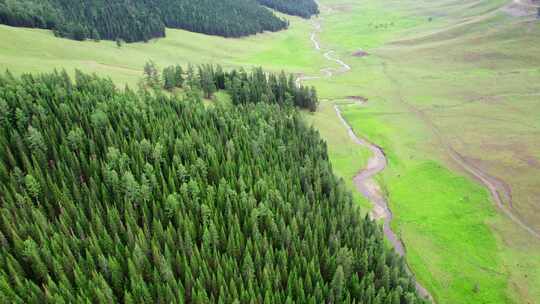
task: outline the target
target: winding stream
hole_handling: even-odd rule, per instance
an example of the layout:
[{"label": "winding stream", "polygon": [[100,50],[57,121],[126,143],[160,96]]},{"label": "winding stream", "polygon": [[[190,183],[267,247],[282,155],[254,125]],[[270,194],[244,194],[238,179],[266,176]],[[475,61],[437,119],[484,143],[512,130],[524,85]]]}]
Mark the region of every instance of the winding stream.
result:
[{"label": "winding stream", "polygon": [[[334,108],[339,118],[346,128],[351,139],[357,144],[366,147],[373,153],[369,159],[366,167],[361,170],[353,179],[355,185],[358,191],[362,193],[369,201],[373,203],[373,209],[370,213],[370,217],[375,220],[383,220],[383,233],[392,245],[394,249],[399,255],[404,257],[406,252],[403,244],[401,240],[391,228],[390,224],[393,217],[391,210],[389,209],[387,200],[380,187],[373,177],[385,169],[387,165],[387,160],[382,148],[363,139],[358,137],[354,132],[351,127],[343,117],[338,106],[334,104]],[[432,297],[425,287],[424,287],[417,281],[415,281],[417,291],[422,297],[427,298],[434,302]],[[410,275],[414,275],[406,264],[406,270]]]},{"label": "winding stream", "polygon": [[[392,230],[390,224],[393,217],[387,201],[378,184],[373,177],[385,169],[387,165],[387,160],[383,151],[380,147],[365,140],[357,136],[354,132],[351,127],[343,117],[338,105],[333,105],[338,117],[346,128],[349,135],[353,141],[357,144],[367,148],[373,153],[369,159],[366,167],[361,170],[354,178],[354,183],[358,191],[362,193],[369,201],[373,203],[373,209],[370,213],[371,219],[383,221],[383,232],[386,237],[400,256],[405,256],[405,248],[400,238]],[[335,50],[330,50],[325,52],[323,56],[329,61],[337,63],[340,67],[336,68],[327,67],[321,70],[321,75],[313,76],[300,75],[296,80],[296,84],[300,86],[304,80],[327,78],[350,71],[351,67],[341,59],[333,56]],[[321,46],[316,35],[322,31],[320,17],[312,21],[314,30],[309,36],[315,50],[321,51]],[[434,300],[428,291],[416,281],[416,287],[417,291],[422,297]],[[407,264],[406,269],[408,273],[414,276]],[[325,11],[331,11],[327,7]],[[320,8],[324,8],[318,3]]]}]

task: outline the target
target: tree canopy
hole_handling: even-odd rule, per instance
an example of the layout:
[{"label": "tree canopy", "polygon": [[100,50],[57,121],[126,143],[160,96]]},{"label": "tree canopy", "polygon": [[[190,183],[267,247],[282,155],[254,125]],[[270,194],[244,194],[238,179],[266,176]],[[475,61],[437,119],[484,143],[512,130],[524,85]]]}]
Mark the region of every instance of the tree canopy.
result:
[{"label": "tree canopy", "polygon": [[[144,76],[144,81],[147,87],[156,88],[162,88],[169,90],[186,87],[193,89],[201,90],[206,98],[211,98],[216,91],[223,90],[228,92],[234,104],[241,104],[265,102],[282,106],[293,106],[315,112],[319,102],[314,88],[296,84],[294,75],[286,75],[283,71],[279,74],[267,73],[260,68],[256,68],[249,72],[242,69],[238,70],[234,69],[226,71],[219,65],[200,65],[196,69],[192,66],[184,68],[178,65],[164,68],[160,79],[157,66],[151,61],[145,65]],[[185,76],[183,70],[187,71]]]},{"label": "tree canopy", "polygon": [[261,4],[279,11],[291,15],[296,15],[304,18],[308,18],[314,15],[318,15],[319,11],[317,3],[313,0],[256,0]]},{"label": "tree canopy", "polygon": [[288,22],[277,17],[269,10],[261,6],[254,0],[129,0],[119,1],[83,0],[0,0],[0,23],[14,26],[44,28],[53,30],[57,35],[77,40],[92,39],[123,40],[127,42],[144,41],[154,38],[165,36],[165,27],[184,29],[207,34],[229,37],[239,37],[259,33],[265,31],[277,31],[288,27]]},{"label": "tree canopy", "polygon": [[[361,217],[357,206],[342,182],[333,175],[325,143],[294,108],[266,102],[226,104],[205,107],[194,93],[185,98],[144,91],[118,90],[110,80],[77,72],[73,81],[64,71],[46,75],[0,76],[0,303],[371,303],[425,303],[416,293],[413,279],[408,275],[401,258],[385,246],[381,227],[370,219]],[[261,76],[257,70],[246,82]]]}]

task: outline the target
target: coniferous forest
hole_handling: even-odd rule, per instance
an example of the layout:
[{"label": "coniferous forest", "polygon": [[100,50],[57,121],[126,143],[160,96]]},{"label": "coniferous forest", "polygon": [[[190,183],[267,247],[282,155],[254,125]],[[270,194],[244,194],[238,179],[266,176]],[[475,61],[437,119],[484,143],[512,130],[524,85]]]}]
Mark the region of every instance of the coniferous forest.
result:
[{"label": "coniferous forest", "polygon": [[306,18],[312,17],[310,16],[314,15],[318,15],[319,11],[317,3],[313,0],[298,0],[294,1],[288,0],[256,0],[261,4],[279,11],[290,15],[294,15]]},{"label": "coniferous forest", "polygon": [[[297,85],[293,75],[286,75],[283,71],[279,74],[266,73],[260,68],[256,68],[250,73],[242,69],[225,71],[220,65],[201,65],[196,68],[188,65],[187,69],[180,66],[171,66],[164,68],[161,77],[155,64],[150,61],[145,65],[145,82],[149,87],[170,90],[185,87],[201,90],[205,98],[211,98],[216,91],[225,90],[230,96],[233,104],[242,104],[263,102],[275,104],[282,106],[295,106],[302,109],[306,109],[312,112],[316,111],[319,102],[315,88],[301,85]],[[185,69],[187,76],[182,75]]]},{"label": "coniferous forest", "polygon": [[[288,27],[288,22],[278,17],[254,0],[135,0],[117,1],[83,0],[0,0],[0,23],[5,25],[51,29],[59,36],[79,40],[89,39],[122,40],[129,42],[142,41],[165,36],[165,27],[176,28],[202,33],[227,37],[239,37],[267,31],[277,31]],[[292,0],[269,1],[261,0],[260,3],[286,13],[308,17],[317,12],[317,5],[311,0],[297,2]]]},{"label": "coniferous forest", "polygon": [[[261,102],[217,103],[206,108],[188,86],[186,98],[142,90],[117,89],[110,80],[77,72],[73,80],[64,71],[46,75],[0,76],[0,303],[376,303],[380,304],[425,303],[416,293],[413,279],[407,274],[403,260],[385,246],[380,225],[362,216],[342,182],[333,175],[325,144],[314,129],[308,126],[294,107],[281,107],[275,94]],[[242,81],[248,84],[261,75],[256,71]]]}]

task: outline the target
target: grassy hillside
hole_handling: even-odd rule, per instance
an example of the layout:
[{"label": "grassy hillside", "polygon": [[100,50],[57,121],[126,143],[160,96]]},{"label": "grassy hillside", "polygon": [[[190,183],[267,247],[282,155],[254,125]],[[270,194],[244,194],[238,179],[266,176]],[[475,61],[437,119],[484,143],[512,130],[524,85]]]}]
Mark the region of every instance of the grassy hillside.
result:
[{"label": "grassy hillside", "polygon": [[[348,106],[345,117],[354,125],[356,131],[384,147],[391,164],[382,177],[396,218],[393,226],[405,241],[410,262],[418,277],[429,288],[440,303],[538,303],[540,299],[540,263],[540,242],[501,213],[484,187],[453,161],[445,146],[450,145],[476,166],[505,181],[512,190],[513,205],[509,209],[523,221],[537,230],[540,226],[537,185],[540,181],[536,164],[540,155],[537,93],[540,74],[537,68],[540,26],[529,18],[517,18],[500,9],[502,1],[490,1],[459,3],[437,3],[398,1],[383,6],[370,1],[356,5],[333,1],[326,1],[333,11],[326,16],[321,40],[340,52],[343,59],[352,65],[352,71],[327,81],[313,81],[323,95],[338,98],[344,95],[363,95],[369,99],[367,107]],[[361,58],[350,55],[361,48],[371,54]],[[347,33],[347,28],[355,29],[352,35]]]},{"label": "grassy hillside", "polygon": [[142,43],[128,44],[118,48],[114,42],[106,41],[97,42],[89,41],[82,42],[56,38],[50,31],[0,26],[0,37],[4,43],[0,51],[0,65],[16,73],[49,71],[55,68],[64,68],[71,71],[76,68],[88,72],[96,72],[109,76],[118,83],[136,84],[141,75],[144,63],[151,58],[160,66],[164,66],[177,63],[220,63],[226,66],[264,66],[269,69],[311,73],[323,67],[324,59],[310,49],[310,43],[304,34],[310,29],[310,24],[293,18],[294,29],[277,33],[267,33],[236,40],[210,36],[178,30],[168,29],[168,38]]},{"label": "grassy hillside", "polygon": [[[540,26],[528,17],[516,17],[515,10],[509,11],[503,0],[460,1],[376,1],[320,0],[323,5],[321,43],[323,50],[332,49],[353,68],[350,72],[331,78],[307,82],[316,85],[322,100],[328,100],[315,115],[306,115],[328,141],[330,158],[335,171],[349,182],[367,158],[367,153],[351,143],[332,110],[331,100],[360,95],[369,98],[366,106],[351,105],[343,108],[346,117],[357,132],[383,147],[390,161],[380,180],[388,194],[395,219],[393,226],[405,241],[409,264],[419,279],[431,292],[439,303],[540,303],[540,242],[507,218],[494,204],[487,190],[451,159],[445,146],[450,145],[476,166],[505,182],[512,191],[512,212],[521,220],[536,229],[540,229],[538,198],[540,141],[540,107],[538,102]],[[313,48],[310,40],[311,22],[293,18],[288,31],[240,39],[224,39],[168,29],[168,38],[116,48],[114,43],[76,42],[54,38],[49,32],[1,27],[0,65],[19,73],[25,71],[48,71],[58,67],[76,68],[109,76],[118,83],[136,84],[146,60],[152,59],[162,66],[177,63],[219,62],[227,67],[261,65],[267,69],[314,75],[331,64]],[[356,57],[351,54],[359,50],[367,51],[370,56]]]}]

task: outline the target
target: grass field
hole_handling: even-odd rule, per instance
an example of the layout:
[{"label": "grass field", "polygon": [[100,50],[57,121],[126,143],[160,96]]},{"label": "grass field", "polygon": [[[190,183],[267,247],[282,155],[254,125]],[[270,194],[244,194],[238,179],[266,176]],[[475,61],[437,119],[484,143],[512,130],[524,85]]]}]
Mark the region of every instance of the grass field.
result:
[{"label": "grass field", "polygon": [[[403,238],[407,247],[408,260],[423,285],[428,287],[439,303],[540,303],[540,242],[512,223],[493,206],[488,192],[452,162],[432,128],[417,111],[422,112],[442,133],[441,137],[473,163],[493,175],[504,179],[512,189],[514,213],[538,230],[540,224],[537,186],[540,182],[540,172],[536,166],[540,153],[538,85],[540,78],[538,70],[539,25],[524,18],[514,18],[498,10],[502,1],[479,1],[472,3],[392,1],[381,4],[371,1],[345,5],[338,1],[323,1],[334,10],[325,19],[322,43],[337,51],[353,68],[351,72],[337,77],[328,82],[314,81],[322,93],[337,98],[343,95],[361,95],[370,99],[367,107],[350,106],[344,109],[345,116],[357,132],[383,147],[388,155],[390,165],[381,178],[395,215],[394,228]],[[360,49],[370,52],[370,57],[355,58],[350,54]],[[346,35],[346,27],[355,29],[353,35]]]},{"label": "grass field", "polygon": [[[439,303],[540,303],[540,241],[526,233],[498,211],[485,188],[453,163],[432,128],[417,112],[421,112],[440,130],[442,139],[488,173],[504,179],[512,190],[513,213],[540,231],[540,119],[539,89],[540,77],[540,24],[529,19],[512,17],[498,9],[507,1],[502,0],[430,1],[320,0],[324,6],[320,40],[323,50],[335,50],[337,55],[353,67],[350,72],[331,78],[310,81],[324,100],[344,99],[348,96],[363,96],[369,99],[367,106],[349,105],[342,108],[346,118],[358,134],[383,147],[389,159],[389,165],[379,179],[388,196],[395,219],[392,225],[405,242],[408,262],[417,277]],[[311,22],[289,17],[292,21],[290,30],[240,39],[226,39],[168,29],[168,37],[147,43],[136,43],[117,48],[114,42],[78,42],[56,38],[48,31],[0,27],[0,66],[16,73],[49,71],[55,68],[77,69],[109,76],[120,84],[135,85],[141,76],[144,63],[151,58],[160,66],[178,63],[219,63],[227,67],[262,66],[267,69],[317,75],[321,68],[333,65],[313,48],[309,37]],[[351,141],[334,112],[330,101],[324,101],[318,113],[306,115],[306,120],[314,125],[327,141],[333,168],[354,192],[352,179],[370,155]],[[363,49],[371,54],[366,57],[354,57],[351,53]],[[355,191],[356,198],[365,208],[370,205]]]},{"label": "grass field", "polygon": [[273,33],[266,33],[240,39],[230,39],[171,29],[167,29],[167,38],[154,40],[147,43],[125,44],[119,49],[113,41],[89,41],[81,42],[53,37],[51,31],[9,27],[0,25],[0,36],[2,40],[0,51],[0,67],[9,69],[14,73],[50,71],[55,68],[63,68],[69,71],[80,69],[86,72],[94,72],[109,76],[117,82],[135,85],[141,77],[144,64],[150,59],[155,61],[158,66],[162,67],[173,64],[218,63],[226,67],[240,67],[261,66],[276,71],[285,70],[291,72],[315,73],[325,64],[324,59],[311,49],[311,42],[306,37],[306,32],[310,30],[311,24],[294,17],[287,17],[292,23],[290,30]]}]

